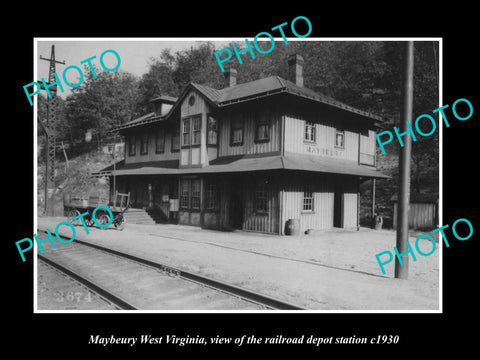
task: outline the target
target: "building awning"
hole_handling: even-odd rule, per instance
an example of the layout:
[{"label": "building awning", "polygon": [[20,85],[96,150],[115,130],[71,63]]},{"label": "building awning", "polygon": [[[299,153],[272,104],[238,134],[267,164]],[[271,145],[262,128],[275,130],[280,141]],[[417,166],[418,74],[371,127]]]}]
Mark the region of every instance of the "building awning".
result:
[{"label": "building awning", "polygon": [[377,171],[374,167],[359,165],[356,161],[352,161],[331,157],[294,154],[289,153],[282,157],[285,169],[310,171],[336,174],[351,175],[369,178],[388,178],[390,177]]},{"label": "building awning", "polygon": [[[137,163],[133,166],[127,164],[119,165],[115,172],[115,176],[142,175],[176,175],[199,174],[224,173],[232,173],[256,171],[281,170],[292,170],[358,176],[365,178],[388,178],[388,176],[376,171],[374,168],[360,165],[356,162],[335,158],[331,158],[319,156],[309,156],[293,154],[287,154],[283,156],[279,155],[261,157],[235,156],[220,158],[212,161],[209,166],[193,168],[181,168],[169,166],[165,166],[165,162],[159,162]],[[107,168],[111,171],[111,167]]]}]

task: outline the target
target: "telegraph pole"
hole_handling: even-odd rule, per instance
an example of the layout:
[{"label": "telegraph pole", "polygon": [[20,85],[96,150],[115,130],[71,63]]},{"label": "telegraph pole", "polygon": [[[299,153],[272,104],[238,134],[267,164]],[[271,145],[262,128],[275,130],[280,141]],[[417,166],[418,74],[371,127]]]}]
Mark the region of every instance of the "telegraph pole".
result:
[{"label": "telegraph pole", "polygon": [[[408,215],[409,211],[410,185],[410,168],[411,146],[411,136],[406,136],[404,140],[404,146],[400,148],[399,161],[399,186],[398,205],[396,246],[400,254],[406,253],[401,260],[395,256],[395,278],[408,279],[408,247],[407,243],[409,235]],[[407,41],[405,47],[404,73],[403,94],[403,102],[401,116],[401,133],[407,133],[407,122],[411,125],[412,121],[413,103],[413,83],[414,61],[414,41]],[[400,261],[403,262],[402,267]]]},{"label": "telegraph pole", "polygon": [[55,60],[55,46],[52,44],[50,59],[40,56],[41,60],[49,61],[49,81],[47,85],[54,84],[48,88],[52,98],[47,99],[47,116],[42,125],[46,135],[46,145],[47,149],[46,158],[45,185],[45,214],[48,216],[54,216],[54,203],[55,181],[55,163],[56,141],[56,113],[57,101],[56,97],[57,91],[57,85],[55,84],[56,63],[65,64],[65,62]]}]

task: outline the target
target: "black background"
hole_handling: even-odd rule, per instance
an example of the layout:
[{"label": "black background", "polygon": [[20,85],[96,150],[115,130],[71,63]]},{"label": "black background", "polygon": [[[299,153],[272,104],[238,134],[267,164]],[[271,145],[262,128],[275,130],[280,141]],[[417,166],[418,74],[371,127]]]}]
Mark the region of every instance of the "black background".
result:
[{"label": "black background", "polygon": [[[480,110],[477,91],[472,91],[479,78],[473,6],[458,4],[422,10],[413,5],[389,3],[382,8],[343,4],[337,8],[326,8],[321,2],[311,6],[289,3],[275,5],[282,11],[260,11],[243,3],[224,4],[218,7],[212,4],[185,5],[175,10],[161,3],[136,4],[109,4],[103,8],[97,4],[87,3],[68,5],[46,3],[10,12],[13,22],[2,23],[3,37],[2,73],[8,80],[2,82],[3,136],[3,180],[2,184],[3,224],[6,233],[2,247],[4,284],[2,295],[4,301],[3,342],[18,354],[32,350],[41,357],[54,356],[68,357],[84,354],[110,355],[114,352],[130,355],[150,352],[161,358],[168,352],[181,354],[209,353],[234,350],[238,354],[262,351],[286,355],[309,353],[319,356],[345,350],[358,354],[371,352],[382,356],[401,355],[431,355],[449,348],[462,354],[475,345],[477,329],[475,315],[477,281],[475,267],[480,230],[475,206],[478,202],[477,149],[477,123]],[[443,314],[408,313],[346,314],[33,314],[33,263],[31,254],[22,264],[14,242],[33,235],[33,109],[25,100],[24,85],[33,81],[33,37],[229,37],[249,37],[301,15],[308,16],[313,26],[312,37],[443,37],[443,104],[451,104],[459,98],[468,98],[473,105],[475,114],[467,121],[450,120],[450,128],[443,130],[443,224],[451,224],[459,218],[468,218],[474,225],[474,235],[467,241],[450,240],[450,248],[443,248]],[[259,337],[281,335],[295,337],[312,334],[317,337],[399,335],[401,340],[397,345],[297,346],[292,345],[220,346],[195,346],[173,347],[160,345],[142,346],[94,346],[86,344],[91,334],[137,337],[145,333],[156,337],[168,334],[234,337],[254,334]]]}]

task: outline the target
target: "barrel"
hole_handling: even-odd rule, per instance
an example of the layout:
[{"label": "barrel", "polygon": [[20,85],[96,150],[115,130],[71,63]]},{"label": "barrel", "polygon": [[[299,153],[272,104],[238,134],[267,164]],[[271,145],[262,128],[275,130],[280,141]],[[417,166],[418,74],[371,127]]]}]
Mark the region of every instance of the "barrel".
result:
[{"label": "barrel", "polygon": [[285,234],[288,235],[299,235],[300,231],[300,227],[299,220],[297,219],[288,219],[285,226]]}]

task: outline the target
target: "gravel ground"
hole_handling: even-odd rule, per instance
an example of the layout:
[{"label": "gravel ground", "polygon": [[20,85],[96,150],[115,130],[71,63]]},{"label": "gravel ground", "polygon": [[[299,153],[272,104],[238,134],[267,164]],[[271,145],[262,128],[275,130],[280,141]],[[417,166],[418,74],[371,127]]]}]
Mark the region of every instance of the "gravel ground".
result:
[{"label": "gravel ground", "polygon": [[[417,261],[409,260],[409,280],[393,279],[394,261],[385,266],[386,274],[382,274],[375,257],[377,253],[388,250],[392,251],[395,244],[395,232],[386,230],[377,231],[363,228],[358,231],[332,231],[292,237],[243,232],[223,232],[178,225],[147,225],[127,224],[124,230],[89,228],[90,234],[86,235],[81,224],[76,227],[78,239],[106,246],[145,257],[265,293],[314,310],[439,310],[439,250],[427,257],[417,255]],[[38,217],[38,227],[47,227],[53,232],[57,224],[66,218],[52,218]],[[418,244],[424,252],[430,252],[432,244],[423,238]],[[64,234],[71,238],[71,231],[63,225]],[[414,245],[415,238],[411,237],[409,242]]]}]

